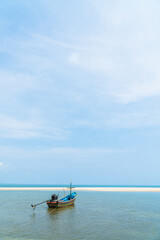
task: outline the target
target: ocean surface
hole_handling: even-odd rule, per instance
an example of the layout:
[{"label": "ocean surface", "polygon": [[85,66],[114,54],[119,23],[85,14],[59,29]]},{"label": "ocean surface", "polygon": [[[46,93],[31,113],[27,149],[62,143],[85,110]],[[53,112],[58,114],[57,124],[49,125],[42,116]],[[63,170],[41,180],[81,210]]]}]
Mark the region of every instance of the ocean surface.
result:
[{"label": "ocean surface", "polygon": [[[53,192],[51,191],[0,191],[0,240],[22,240],[27,239],[48,240],[52,239],[59,240],[88,240],[86,239],[95,240],[140,240],[149,239],[160,240],[160,193],[146,192],[85,192],[81,191],[77,192],[77,198],[75,204],[75,206],[63,209],[48,209],[46,204],[39,205],[34,211],[30,205],[49,199]],[[63,196],[63,191],[55,191],[59,196]]]}]

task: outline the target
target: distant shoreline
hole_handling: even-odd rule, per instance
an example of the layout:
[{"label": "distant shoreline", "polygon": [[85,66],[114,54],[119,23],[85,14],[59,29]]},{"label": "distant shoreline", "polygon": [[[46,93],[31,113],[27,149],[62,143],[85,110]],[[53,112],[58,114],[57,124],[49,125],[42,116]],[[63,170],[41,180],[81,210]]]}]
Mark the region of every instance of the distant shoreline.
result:
[{"label": "distant shoreline", "polygon": [[[75,187],[74,186],[73,191],[91,191],[108,192],[160,192],[160,187]],[[52,191],[61,190],[61,191],[65,190],[69,190],[69,188],[65,187],[0,187],[0,191],[23,191],[21,190],[29,191],[27,190],[36,191]]]}]

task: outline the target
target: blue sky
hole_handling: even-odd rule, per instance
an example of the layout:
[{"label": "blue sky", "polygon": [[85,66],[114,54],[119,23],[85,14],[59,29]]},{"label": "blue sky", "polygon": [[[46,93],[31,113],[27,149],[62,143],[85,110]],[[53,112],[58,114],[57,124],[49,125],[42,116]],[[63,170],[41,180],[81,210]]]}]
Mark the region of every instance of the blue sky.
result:
[{"label": "blue sky", "polygon": [[159,173],[160,163],[159,159],[160,151],[159,145],[160,131],[160,30],[160,0],[136,0],[132,1],[122,0],[82,0],[78,1],[70,0],[66,1],[36,0],[0,0],[0,7],[0,144],[0,183],[16,183],[67,184],[71,178],[74,184],[79,184],[160,185],[160,177]]}]

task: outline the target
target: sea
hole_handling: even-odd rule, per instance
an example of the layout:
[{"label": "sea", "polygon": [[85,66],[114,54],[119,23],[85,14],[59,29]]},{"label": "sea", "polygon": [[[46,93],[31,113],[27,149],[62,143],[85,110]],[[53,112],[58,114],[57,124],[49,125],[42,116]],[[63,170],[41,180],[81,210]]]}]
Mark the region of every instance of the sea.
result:
[{"label": "sea", "polygon": [[[94,191],[90,192],[84,191],[77,191],[77,198],[74,206],[62,209],[49,209],[45,203],[41,205],[37,206],[34,211],[30,204],[35,204],[49,199],[53,193],[59,194],[59,198],[70,191],[52,191],[26,190],[10,191],[4,190],[0,192],[0,240],[23,240],[27,239],[46,240],[89,240],[139,240],[143,240],[147,239],[152,240],[160,240],[160,192],[98,192]],[[6,185],[10,187],[24,187],[24,185]],[[26,187],[37,187],[41,185],[26,185]]]}]

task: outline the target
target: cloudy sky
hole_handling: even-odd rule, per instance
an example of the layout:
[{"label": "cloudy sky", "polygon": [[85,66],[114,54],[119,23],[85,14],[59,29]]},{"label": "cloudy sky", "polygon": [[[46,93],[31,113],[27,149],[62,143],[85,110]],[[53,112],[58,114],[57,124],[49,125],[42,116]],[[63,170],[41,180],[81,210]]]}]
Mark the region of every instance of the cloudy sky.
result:
[{"label": "cloudy sky", "polygon": [[0,183],[15,183],[66,184],[72,179],[74,184],[134,185],[160,185],[160,159],[160,44],[160,0],[154,0],[66,0],[0,0],[0,7]]}]

